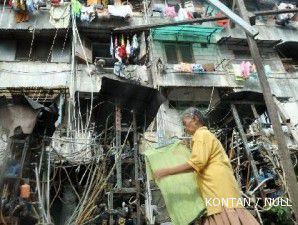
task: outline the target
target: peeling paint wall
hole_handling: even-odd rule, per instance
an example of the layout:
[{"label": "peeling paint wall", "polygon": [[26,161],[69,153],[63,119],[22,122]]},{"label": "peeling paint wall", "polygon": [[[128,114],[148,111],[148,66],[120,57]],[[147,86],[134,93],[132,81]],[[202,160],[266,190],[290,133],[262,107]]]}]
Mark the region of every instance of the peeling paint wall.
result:
[{"label": "peeling paint wall", "polygon": [[[181,115],[184,109],[171,106],[170,101],[187,101],[197,103],[201,103],[209,105],[211,101],[210,107],[218,101],[220,96],[219,97],[218,89],[214,89],[212,95],[212,88],[175,88],[173,89],[169,89],[167,97],[168,97],[168,101],[167,101],[161,106],[157,116],[157,132],[159,136],[163,136],[167,138],[174,137],[172,136],[177,136],[181,137],[184,133],[182,124],[181,119]],[[194,105],[188,105],[191,106],[196,106]],[[212,101],[209,100],[212,99]]]}]

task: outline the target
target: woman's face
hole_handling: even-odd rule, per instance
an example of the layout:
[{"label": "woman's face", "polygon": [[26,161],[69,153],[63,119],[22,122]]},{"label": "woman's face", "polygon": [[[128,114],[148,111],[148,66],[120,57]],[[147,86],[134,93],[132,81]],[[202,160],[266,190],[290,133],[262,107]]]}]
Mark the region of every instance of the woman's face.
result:
[{"label": "woman's face", "polygon": [[195,119],[187,117],[183,118],[183,121],[182,121],[185,128],[185,132],[191,135],[193,135],[197,129],[198,127],[197,121]]}]

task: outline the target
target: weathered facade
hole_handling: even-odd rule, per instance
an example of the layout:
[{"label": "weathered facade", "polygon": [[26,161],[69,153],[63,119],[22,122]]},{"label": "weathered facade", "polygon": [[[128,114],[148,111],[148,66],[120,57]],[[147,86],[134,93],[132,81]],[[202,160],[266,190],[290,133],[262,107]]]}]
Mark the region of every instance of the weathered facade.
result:
[{"label": "weathered facade", "polygon": [[[187,140],[180,120],[182,111],[188,107],[194,106],[207,113],[213,122],[212,127],[224,145],[233,163],[237,154],[243,154],[252,143],[274,149],[274,143],[268,147],[263,139],[244,140],[240,131],[242,122],[245,132],[254,128],[255,122],[237,121],[237,110],[232,111],[235,98],[243,103],[248,99],[258,105],[256,111],[260,116],[249,114],[238,108],[241,118],[249,118],[249,121],[259,120],[262,125],[259,131],[272,133],[266,114],[264,100],[254,92],[262,92],[243,29],[228,19],[215,19],[223,16],[221,11],[205,1],[98,1],[94,0],[50,1],[37,0],[31,1],[0,1],[0,89],[1,93],[0,132],[0,193],[1,197],[0,214],[0,224],[161,224],[170,222],[162,202],[159,202],[160,194],[148,177],[142,152],[149,146],[166,144],[174,137]],[[252,14],[252,24],[259,33],[255,38],[259,47],[272,92],[293,122],[297,119],[290,114],[298,99],[298,27],[297,4],[295,0],[284,2],[294,11],[282,15],[275,10],[284,10],[278,1],[245,0],[246,7]],[[232,164],[237,178],[246,176],[252,179],[242,190],[254,197],[268,194],[259,189],[259,184],[251,174],[243,172],[247,168],[245,159],[243,164]],[[20,195],[19,190],[27,185],[31,186],[30,197]],[[230,1],[222,1],[237,14],[238,8]],[[14,108],[23,108],[18,111],[25,114],[20,118],[15,116]],[[277,156],[267,168],[278,167]],[[289,142],[294,149],[296,144],[292,132]],[[277,191],[283,190],[284,185],[276,186]],[[248,191],[255,187],[257,195]],[[265,218],[257,214],[260,221]],[[278,173],[278,177],[282,180],[282,175]]]}]

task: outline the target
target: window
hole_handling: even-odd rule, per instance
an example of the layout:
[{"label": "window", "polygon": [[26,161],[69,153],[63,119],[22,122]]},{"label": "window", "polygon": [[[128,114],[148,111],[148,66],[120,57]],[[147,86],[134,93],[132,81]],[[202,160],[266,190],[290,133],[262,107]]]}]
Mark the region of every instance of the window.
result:
[{"label": "window", "polygon": [[208,48],[208,44],[206,43],[200,43],[200,47],[203,48]]},{"label": "window", "polygon": [[194,61],[193,56],[192,44],[188,43],[165,43],[164,45],[166,57],[169,64],[176,64],[180,62],[191,63],[195,62]]},{"label": "window", "polygon": [[[47,61],[48,58],[50,53],[51,46],[51,42],[46,40],[35,40],[32,45],[32,49],[31,46],[31,40],[18,40],[17,43],[16,56],[16,60],[23,60],[42,61]],[[30,52],[30,48],[31,50],[31,55]],[[51,57],[48,59],[51,60]]]},{"label": "window", "polygon": [[94,57],[111,58],[112,58],[112,57],[110,53],[110,43],[93,43],[92,45],[93,55]]},{"label": "window", "polygon": [[105,60],[105,66],[108,67],[113,67],[114,63],[114,60],[111,54],[110,53],[110,43],[92,43],[92,50],[93,62],[96,58],[100,58]]}]

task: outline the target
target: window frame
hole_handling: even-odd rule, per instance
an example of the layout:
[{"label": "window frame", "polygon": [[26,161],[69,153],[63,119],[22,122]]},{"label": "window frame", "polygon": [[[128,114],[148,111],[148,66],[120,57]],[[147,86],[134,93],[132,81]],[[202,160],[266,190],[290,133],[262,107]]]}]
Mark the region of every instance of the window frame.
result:
[{"label": "window frame", "polygon": [[[193,43],[189,42],[163,42],[163,45],[165,57],[167,63],[170,64],[178,64],[183,62],[184,63],[195,63],[195,60],[193,48]],[[173,45],[175,49],[177,61],[177,63],[169,63],[166,51],[166,45]],[[182,45],[189,45],[191,52],[191,58],[190,62],[183,61],[181,51],[180,52],[181,47],[180,46]]]}]

